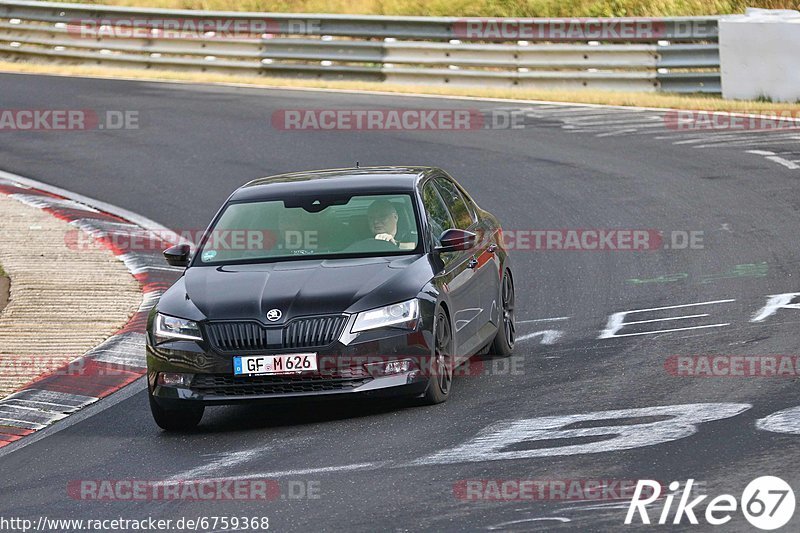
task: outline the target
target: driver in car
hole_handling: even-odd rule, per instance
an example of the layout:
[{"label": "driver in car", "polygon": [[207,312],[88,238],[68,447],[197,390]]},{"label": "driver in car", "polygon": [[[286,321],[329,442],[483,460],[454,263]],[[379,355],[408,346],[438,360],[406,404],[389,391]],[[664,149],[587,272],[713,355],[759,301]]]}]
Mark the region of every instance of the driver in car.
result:
[{"label": "driver in car", "polygon": [[389,242],[395,245],[400,249],[413,249],[417,246],[415,242],[403,242],[403,235],[398,236],[398,223],[399,217],[396,209],[390,201],[386,200],[376,200],[369,207],[367,213],[367,217],[370,229],[375,239]]}]

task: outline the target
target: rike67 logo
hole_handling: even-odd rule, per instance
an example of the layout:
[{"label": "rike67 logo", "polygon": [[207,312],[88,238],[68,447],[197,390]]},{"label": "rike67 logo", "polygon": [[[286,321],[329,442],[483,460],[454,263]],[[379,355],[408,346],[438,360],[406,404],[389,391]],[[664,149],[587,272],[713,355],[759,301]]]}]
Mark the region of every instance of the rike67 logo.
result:
[{"label": "rike67 logo", "polygon": [[722,525],[728,523],[739,508],[750,525],[762,530],[775,530],[787,524],[792,517],[795,509],[795,495],[790,485],[780,478],[772,476],[762,476],[751,481],[744,490],[739,500],[729,494],[722,494],[708,501],[703,514],[698,508],[708,495],[700,495],[690,501],[694,480],[689,478],[682,489],[679,481],[674,481],[668,485],[669,494],[662,498],[662,486],[660,482],[652,480],[639,480],[629,507],[624,524],[631,525],[636,514],[643,524],[651,524],[651,519],[648,513],[648,506],[654,504],[650,510],[657,510],[663,501],[663,506],[658,514],[657,523],[663,525],[669,522],[673,501],[678,498],[678,503],[671,521],[673,525],[687,522],[694,525],[699,524],[698,517],[704,518],[706,523],[712,525]]}]

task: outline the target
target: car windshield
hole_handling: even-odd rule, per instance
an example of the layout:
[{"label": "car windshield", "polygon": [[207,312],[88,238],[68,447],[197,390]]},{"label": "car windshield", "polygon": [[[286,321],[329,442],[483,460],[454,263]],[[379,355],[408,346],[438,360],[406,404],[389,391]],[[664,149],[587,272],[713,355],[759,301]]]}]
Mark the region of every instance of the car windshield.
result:
[{"label": "car windshield", "polygon": [[198,256],[199,264],[219,264],[237,261],[267,261],[279,259],[300,259],[312,257],[378,256],[416,253],[419,247],[418,226],[411,196],[407,194],[381,194],[377,195],[355,195],[344,197],[330,197],[320,196],[229,204],[204,238]]}]

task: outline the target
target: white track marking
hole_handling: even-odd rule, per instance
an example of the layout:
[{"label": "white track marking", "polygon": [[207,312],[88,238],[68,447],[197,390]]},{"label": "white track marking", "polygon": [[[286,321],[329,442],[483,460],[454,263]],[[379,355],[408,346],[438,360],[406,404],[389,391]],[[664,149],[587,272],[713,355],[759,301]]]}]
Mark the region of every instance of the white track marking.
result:
[{"label": "white track marking", "polygon": [[[664,123],[661,121],[637,119],[639,120],[635,120],[617,121],[617,123],[607,123],[603,129],[618,130],[628,128],[642,129],[665,128]],[[582,127],[592,126],[585,124],[581,124]]]},{"label": "white track marking", "polygon": [[784,139],[797,140],[800,136],[800,132],[796,130],[789,132],[764,132],[748,134],[741,133],[737,134],[729,134],[725,136],[732,139],[730,141],[726,141],[724,146],[733,146],[751,143],[756,144],[760,144],[764,142],[773,142]]},{"label": "white track marking", "polygon": [[785,434],[800,435],[800,406],[780,410],[756,421],[756,428],[761,430]]},{"label": "white track marking", "polygon": [[778,163],[791,170],[795,170],[800,169],[798,162],[788,160],[778,156],[768,156],[765,158],[774,162]]},{"label": "white track marking", "polygon": [[688,137],[709,139],[717,137],[727,137],[725,136],[735,137],[737,134],[726,133],[715,131],[680,130],[675,130],[676,132],[652,137],[655,140],[663,140],[684,139]]},{"label": "white track marking", "polygon": [[658,307],[654,308],[640,309],[627,312],[627,313],[640,312],[645,312],[665,310],[697,306],[716,304],[724,303],[728,303],[736,301],[735,299],[724,299],[722,300],[718,300],[695,303]]},{"label": "white track marking", "polygon": [[[761,140],[755,140],[745,143],[737,143],[733,142],[724,144],[725,147],[732,146],[754,146],[762,144],[776,145],[789,144],[796,145],[794,146],[800,145],[800,137],[778,138],[774,137]],[[694,148],[701,148],[716,147],[716,145],[703,145],[697,146]]]},{"label": "white track marking", "polygon": [[773,295],[769,296],[767,302],[763,308],[753,315],[749,322],[760,322],[777,312],[780,308],[800,310],[800,304],[792,304],[791,301],[800,296],[800,293],[782,293],[784,294]]},{"label": "white track marking", "polygon": [[584,120],[578,119],[571,120],[567,123],[576,125],[583,128],[602,127],[613,129],[619,129],[618,126],[631,126],[640,124],[650,126],[663,126],[664,124],[662,117],[658,117],[637,115],[628,115],[626,116],[617,116],[615,120],[609,120],[590,122],[595,117],[586,117]]},{"label": "white track marking", "polygon": [[571,317],[563,316],[565,317],[542,318],[543,319],[520,320],[516,321],[517,324],[532,323],[544,322],[557,321],[562,321],[567,320]]},{"label": "white track marking", "polygon": [[697,318],[709,316],[709,314],[705,313],[703,314],[689,315],[677,317],[672,317],[655,319],[643,320],[639,321],[625,322],[625,325],[642,324],[656,322],[673,320],[677,320]]},{"label": "white track marking", "polygon": [[[261,448],[240,452],[234,457],[224,457],[207,465],[186,471],[169,478],[164,483],[197,477],[212,481],[232,481],[251,478],[278,478],[311,474],[374,470],[382,468],[405,468],[435,464],[449,464],[497,460],[607,452],[661,444],[693,435],[700,423],[733,417],[751,408],[751,404],[723,403],[702,403],[605,411],[576,415],[545,417],[497,423],[485,428],[472,440],[449,450],[440,451],[423,458],[405,462],[388,461],[359,463],[335,466],[248,473],[237,476],[207,477],[213,472],[249,461],[266,449]],[[800,434],[800,406],[777,412],[756,422],[757,429],[783,433]],[[596,436],[609,436],[606,440],[592,443],[531,450],[502,451],[512,445],[531,442]],[[630,418],[659,417],[672,416],[667,420],[619,426],[611,425],[568,429],[564,428],[577,423]],[[563,511],[578,511],[602,509],[627,508],[628,502],[595,502],[577,501],[567,503]]]},{"label": "white track marking", "polygon": [[327,467],[323,467],[303,469],[280,471],[257,474],[261,477],[281,477],[319,473],[336,472],[348,471],[364,469],[373,469],[379,467],[386,463],[359,463],[355,464]]},{"label": "white track marking", "polygon": [[215,477],[209,479],[215,481],[234,481],[239,479],[260,478],[276,478],[321,473],[339,472],[361,470],[373,470],[385,466],[390,466],[391,462],[376,462],[360,463],[326,467],[319,467],[302,469],[286,470],[267,472],[260,472],[244,474],[240,476],[226,477]]},{"label": "white track marking", "polygon": [[[660,406],[595,412],[573,415],[543,417],[499,422],[486,428],[469,441],[449,449],[439,451],[412,462],[413,465],[426,465],[525,459],[618,451],[660,444],[688,437],[695,434],[700,423],[733,417],[751,408],[751,404],[737,403],[698,403],[693,404]],[[520,449],[522,445],[548,441],[599,437],[608,436],[606,440],[540,448]],[[659,417],[670,416],[665,420],[628,425],[614,425],[613,420],[627,418]],[[609,426],[596,426],[573,428],[568,427],[583,422],[596,422],[610,420]]]},{"label": "white track marking", "polygon": [[599,334],[598,339],[603,339],[621,337],[663,333],[715,327],[721,327],[729,325],[729,323],[722,323],[661,330],[623,334],[616,333],[629,324],[677,320],[698,317],[695,315],[688,315],[677,317],[668,317],[646,321],[630,322],[623,321],[628,314],[676,309],[691,307],[717,304],[734,302],[736,299],[726,299],[724,300],[719,300],[695,303],[634,310],[614,313],[609,316],[605,329]]},{"label": "white track marking", "polygon": [[234,467],[251,461],[266,454],[269,450],[269,447],[259,447],[259,448],[233,452],[227,452],[222,456],[205,464],[179,473],[168,478],[164,483],[187,480],[212,478],[214,474],[222,472]]},{"label": "white track marking", "polygon": [[493,531],[499,529],[506,529],[510,526],[523,523],[543,521],[552,521],[564,523],[571,522],[570,518],[560,517],[542,517],[538,518],[532,518],[522,519],[504,522],[494,525],[487,527],[487,530]]},{"label": "white track marking", "polygon": [[[553,116],[560,116],[572,114],[581,115],[581,116],[588,111],[571,105],[566,105],[562,107],[552,106],[541,107],[537,109],[545,112],[538,116],[540,117]],[[607,114],[612,115],[615,113],[610,113],[606,110],[590,110],[589,112],[599,115]]]},{"label": "white track marking", "polygon": [[771,145],[789,144],[796,145],[800,145],[800,137],[780,137],[776,136],[774,137],[764,137],[760,139],[755,139],[744,141],[727,141],[723,143],[711,143],[693,146],[696,149],[712,148],[721,147],[739,147],[754,146],[766,144]]},{"label": "white track marking", "polygon": [[541,336],[540,344],[547,345],[555,344],[564,334],[561,330],[543,330],[523,335],[517,338],[517,342],[522,342],[536,337]]},{"label": "white track marking", "polygon": [[[748,150],[747,153],[764,156],[768,160],[775,162],[791,170],[795,170],[800,169],[800,159],[796,160],[789,160],[785,158],[779,156],[775,154],[775,152],[763,150]],[[799,140],[800,140],[800,137],[794,137]]]},{"label": "white track marking", "polygon": [[725,142],[729,139],[736,139],[740,137],[740,134],[734,133],[724,133],[720,132],[710,133],[692,133],[688,132],[683,135],[691,135],[690,139],[684,138],[679,141],[674,141],[672,145],[685,145],[702,143],[708,141],[715,141],[716,143]]},{"label": "white track marking", "polygon": [[[715,324],[696,326],[680,328],[674,328],[661,330],[657,330],[646,332],[642,332],[623,334],[613,335],[613,339],[614,338],[621,337],[638,336],[642,335],[655,334],[666,333],[690,330],[711,328],[722,327],[730,325],[730,323],[718,323],[720,324]],[[604,338],[612,338],[612,337],[601,337]]]},{"label": "white track marking", "polygon": [[624,130],[619,130],[617,131],[599,134],[595,135],[599,138],[608,137],[621,135],[638,132],[637,131],[637,129],[622,129]]}]

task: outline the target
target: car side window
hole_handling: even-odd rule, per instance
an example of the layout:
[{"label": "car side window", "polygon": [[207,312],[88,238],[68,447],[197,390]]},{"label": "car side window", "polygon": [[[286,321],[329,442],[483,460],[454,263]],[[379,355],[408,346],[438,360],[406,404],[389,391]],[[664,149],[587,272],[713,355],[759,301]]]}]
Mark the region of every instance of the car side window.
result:
[{"label": "car side window", "polygon": [[440,244],[439,238],[444,231],[448,229],[452,229],[454,225],[447,208],[443,200],[437,190],[432,181],[428,181],[423,187],[422,191],[423,201],[423,205],[425,209],[431,236],[431,241],[436,245]]},{"label": "car side window", "polygon": [[475,222],[473,215],[467,204],[463,196],[454,183],[447,179],[439,177],[435,179],[436,186],[440,193],[457,228],[466,230]]}]

